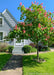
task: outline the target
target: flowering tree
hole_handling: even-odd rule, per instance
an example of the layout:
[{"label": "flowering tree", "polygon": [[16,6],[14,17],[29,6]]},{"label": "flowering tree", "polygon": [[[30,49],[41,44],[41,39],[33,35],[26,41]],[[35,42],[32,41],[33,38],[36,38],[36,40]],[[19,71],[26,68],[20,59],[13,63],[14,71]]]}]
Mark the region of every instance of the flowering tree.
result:
[{"label": "flowering tree", "polygon": [[48,41],[51,35],[52,34],[53,34],[54,27],[53,29],[54,22],[53,17],[54,12],[52,13],[48,11],[48,13],[45,9],[45,7],[43,7],[43,3],[40,4],[36,3],[36,0],[33,4],[33,1],[31,5],[29,8],[25,8],[24,5],[23,6],[21,2],[18,8],[21,12],[22,13],[20,19],[20,20],[24,19],[24,22],[18,22],[18,23],[15,27],[13,31],[10,31],[9,36],[12,37],[13,37],[19,40],[24,39],[29,39],[36,44],[37,44],[37,58],[39,61],[39,55],[38,42],[41,41],[45,44],[47,44]]}]

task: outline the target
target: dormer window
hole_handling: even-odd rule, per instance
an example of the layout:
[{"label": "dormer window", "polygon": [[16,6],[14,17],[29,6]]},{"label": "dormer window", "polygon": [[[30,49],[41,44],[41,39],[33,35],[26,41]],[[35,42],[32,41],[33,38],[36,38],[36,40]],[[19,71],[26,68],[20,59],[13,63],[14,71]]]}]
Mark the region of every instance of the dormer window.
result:
[{"label": "dormer window", "polygon": [[0,27],[2,27],[2,18],[0,18]]}]

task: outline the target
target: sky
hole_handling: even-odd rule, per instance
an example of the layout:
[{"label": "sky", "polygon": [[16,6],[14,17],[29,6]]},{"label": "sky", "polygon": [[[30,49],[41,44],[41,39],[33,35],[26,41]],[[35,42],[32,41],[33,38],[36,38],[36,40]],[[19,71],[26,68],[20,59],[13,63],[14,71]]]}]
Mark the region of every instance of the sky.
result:
[{"label": "sky", "polygon": [[32,1],[34,2],[35,1],[40,3],[38,4],[43,3],[43,6],[47,8],[44,8],[48,11],[49,9],[50,12],[54,12],[54,0],[0,0],[0,12],[2,12],[6,9],[8,9],[11,14],[13,15],[16,20],[21,22],[20,17],[21,13],[20,10],[17,9],[17,8],[19,5],[21,1],[22,3],[25,7],[29,7],[30,6]]}]

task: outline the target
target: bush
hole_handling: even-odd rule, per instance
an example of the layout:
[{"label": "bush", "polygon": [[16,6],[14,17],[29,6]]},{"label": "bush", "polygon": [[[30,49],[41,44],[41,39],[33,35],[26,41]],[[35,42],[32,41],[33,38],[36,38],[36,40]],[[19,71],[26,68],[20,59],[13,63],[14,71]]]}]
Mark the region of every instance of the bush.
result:
[{"label": "bush", "polygon": [[31,50],[31,52],[36,52],[37,50],[34,46]]},{"label": "bush", "polygon": [[36,52],[38,50],[36,48],[29,45],[26,45],[21,49],[25,52],[23,53],[27,53]]},{"label": "bush", "polygon": [[10,46],[9,44],[8,49],[9,53],[12,53],[12,51],[14,48],[14,46]]},{"label": "bush", "polygon": [[50,51],[50,48],[48,47],[41,49],[41,51]]},{"label": "bush", "polygon": [[0,52],[6,52],[6,51],[8,48],[8,44],[6,43],[0,43]]},{"label": "bush", "polygon": [[25,53],[30,53],[32,48],[33,47],[29,45],[25,45],[22,49],[24,52]]}]

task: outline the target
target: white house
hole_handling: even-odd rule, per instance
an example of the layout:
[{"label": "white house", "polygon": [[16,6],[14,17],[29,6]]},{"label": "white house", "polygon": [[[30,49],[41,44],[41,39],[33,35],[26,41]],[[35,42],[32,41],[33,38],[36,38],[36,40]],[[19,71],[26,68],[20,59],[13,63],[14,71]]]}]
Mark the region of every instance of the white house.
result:
[{"label": "white house", "polygon": [[[11,28],[12,31],[13,27],[17,24],[17,21],[15,19],[7,9],[6,9],[1,13],[0,14],[0,42],[4,42],[4,39],[3,38],[8,35],[8,34]],[[14,54],[22,54],[23,53],[22,48],[24,45],[27,45],[31,43],[31,41],[30,40],[26,40],[22,41],[22,40],[19,42],[15,41],[17,40],[15,39],[12,41],[6,41],[7,43],[14,46],[14,50],[11,52]]]}]

